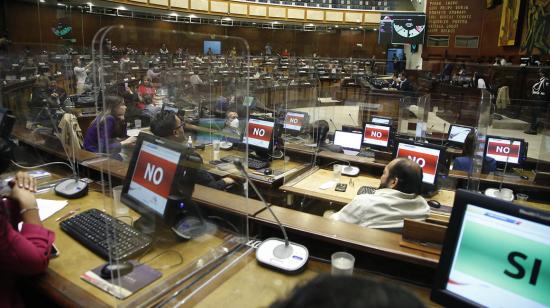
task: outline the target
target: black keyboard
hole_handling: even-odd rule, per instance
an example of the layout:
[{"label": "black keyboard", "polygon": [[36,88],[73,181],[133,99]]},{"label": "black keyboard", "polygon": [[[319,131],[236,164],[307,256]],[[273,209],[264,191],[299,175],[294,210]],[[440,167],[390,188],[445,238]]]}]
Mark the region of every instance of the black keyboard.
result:
[{"label": "black keyboard", "polygon": [[259,169],[267,168],[269,166],[269,162],[267,161],[257,159],[248,157],[248,168],[256,170]]},{"label": "black keyboard", "polygon": [[128,259],[145,251],[149,248],[152,243],[151,237],[143,234],[127,224],[97,209],[90,209],[65,220],[60,223],[60,228],[83,245],[98,255],[107,260],[111,257],[111,260],[118,261]]},{"label": "black keyboard", "polygon": [[367,186],[361,186],[358,191],[357,194],[357,195],[366,194],[374,194],[374,193],[376,189],[375,187]]},{"label": "black keyboard", "polygon": [[361,157],[374,158],[375,155],[374,152],[370,151],[362,151],[358,153],[357,156]]}]

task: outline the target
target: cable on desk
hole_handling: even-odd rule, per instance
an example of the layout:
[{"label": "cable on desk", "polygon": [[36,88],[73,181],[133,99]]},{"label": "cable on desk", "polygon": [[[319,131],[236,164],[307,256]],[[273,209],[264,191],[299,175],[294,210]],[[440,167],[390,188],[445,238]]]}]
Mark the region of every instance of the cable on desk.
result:
[{"label": "cable on desk", "polygon": [[26,169],[32,169],[53,165],[59,164],[60,165],[64,165],[68,167],[72,170],[73,170],[72,166],[65,162],[51,162],[38,165],[34,166],[23,166],[19,164],[12,160],[11,159],[11,163],[19,168]]},{"label": "cable on desk", "polygon": [[237,233],[239,233],[238,228],[233,224],[229,221],[219,216],[208,216],[207,218],[211,219],[215,219],[226,223],[228,225],[233,228],[233,230]]},{"label": "cable on desk", "polygon": [[159,268],[151,267],[156,270],[164,270],[172,268],[180,265],[183,264],[183,257],[179,251],[173,250],[170,249],[160,253],[150,259],[146,261],[142,261],[143,256],[137,259],[139,263],[144,264],[144,265],[149,263],[162,256],[169,253],[173,253],[177,255],[179,257],[179,261],[177,263],[168,265],[164,265]]}]

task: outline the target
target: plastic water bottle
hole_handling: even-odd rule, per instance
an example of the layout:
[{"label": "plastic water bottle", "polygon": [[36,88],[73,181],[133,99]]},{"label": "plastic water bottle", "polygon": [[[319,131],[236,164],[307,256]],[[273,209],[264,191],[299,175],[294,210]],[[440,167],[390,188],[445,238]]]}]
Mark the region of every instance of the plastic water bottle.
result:
[{"label": "plastic water bottle", "polygon": [[187,145],[189,149],[192,149],[193,147],[193,141],[191,136],[189,136],[188,139]]}]

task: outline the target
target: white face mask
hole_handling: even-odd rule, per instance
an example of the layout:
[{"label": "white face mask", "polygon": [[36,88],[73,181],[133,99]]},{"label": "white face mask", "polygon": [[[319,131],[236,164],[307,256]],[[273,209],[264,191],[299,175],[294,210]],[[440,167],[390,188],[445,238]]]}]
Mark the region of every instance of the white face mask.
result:
[{"label": "white face mask", "polygon": [[229,124],[230,127],[235,128],[239,128],[239,120],[236,118],[232,120]]}]

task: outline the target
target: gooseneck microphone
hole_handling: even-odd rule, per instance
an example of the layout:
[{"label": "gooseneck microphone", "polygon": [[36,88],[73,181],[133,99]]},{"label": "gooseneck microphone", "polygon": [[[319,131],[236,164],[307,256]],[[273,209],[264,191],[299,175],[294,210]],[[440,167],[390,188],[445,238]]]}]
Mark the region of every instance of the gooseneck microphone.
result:
[{"label": "gooseneck microphone", "polygon": [[331,118],[329,118],[329,120],[332,124],[334,126],[335,130],[338,130],[337,127]]},{"label": "gooseneck microphone", "polygon": [[296,272],[303,268],[307,262],[309,255],[308,249],[302,245],[290,242],[285,229],[280,221],[248,175],[242,162],[238,159],[237,159],[232,162],[239,171],[246,179],[255,192],[259,197],[263,203],[265,208],[269,211],[276,221],[282,232],[284,237],[284,240],[272,237],[265,240],[260,244],[256,251],[256,259],[262,264],[286,272]]},{"label": "gooseneck microphone", "polygon": [[348,115],[352,121],[352,123],[355,125],[353,126],[357,126],[357,125],[351,114],[352,113],[348,113]]}]

